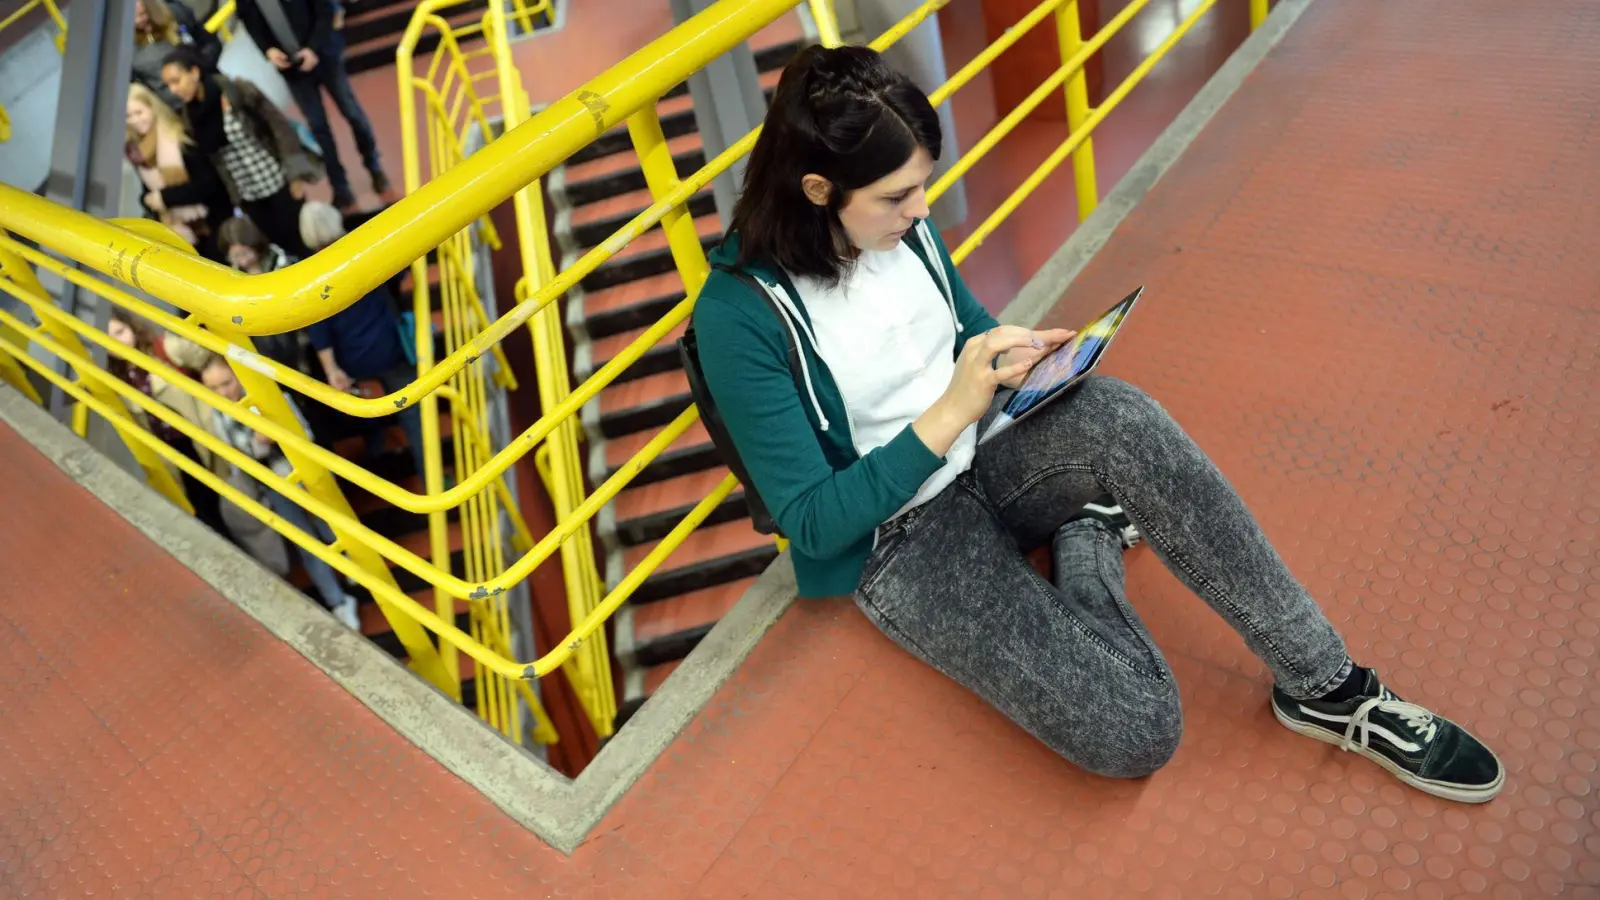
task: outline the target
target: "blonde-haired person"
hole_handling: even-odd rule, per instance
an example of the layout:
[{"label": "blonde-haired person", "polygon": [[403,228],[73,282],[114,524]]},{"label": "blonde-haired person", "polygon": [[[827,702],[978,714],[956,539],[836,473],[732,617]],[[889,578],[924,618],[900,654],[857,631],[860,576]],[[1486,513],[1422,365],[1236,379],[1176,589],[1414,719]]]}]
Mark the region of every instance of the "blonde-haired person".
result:
[{"label": "blonde-haired person", "polygon": [[196,148],[181,117],[143,85],[131,84],[126,104],[125,158],[132,164],[146,191],[142,201],[147,209],[210,260],[222,261],[215,239],[218,229],[233,207],[223,181],[207,156]]},{"label": "blonde-haired person", "polygon": [[[380,382],[385,392],[393,392],[416,380],[415,362],[409,360],[400,335],[400,320],[390,283],[378,286],[351,305],[308,327],[307,333],[330,386],[341,391],[352,391],[358,381],[373,380]],[[326,203],[308,202],[302,207],[300,219],[302,241],[314,252],[331,245],[345,234],[342,214]],[[414,403],[398,413],[419,475],[423,467],[420,416]],[[368,459],[381,452],[382,444],[375,432],[368,432]],[[387,419],[366,420],[377,431],[389,424]]]},{"label": "blonde-haired person", "polygon": [[182,103],[163,83],[161,73],[164,60],[176,47],[188,45],[193,47],[205,69],[215,72],[222,50],[220,40],[201,26],[191,9],[181,1],[170,5],[163,0],[135,0],[134,51],[131,72],[133,81],[151,91],[169,108],[178,109]]}]

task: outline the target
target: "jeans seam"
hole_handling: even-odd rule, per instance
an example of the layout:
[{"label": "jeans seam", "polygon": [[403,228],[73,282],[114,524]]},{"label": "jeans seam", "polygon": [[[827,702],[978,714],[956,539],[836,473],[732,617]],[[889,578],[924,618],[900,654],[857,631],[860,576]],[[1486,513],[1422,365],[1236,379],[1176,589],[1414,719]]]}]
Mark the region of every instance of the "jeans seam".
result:
[{"label": "jeans seam", "polygon": [[[1153,521],[1139,521],[1140,530],[1155,544],[1201,588],[1210,591],[1220,604],[1228,608],[1261,644],[1269,649],[1282,665],[1302,680],[1308,677],[1259,627],[1237,602],[1217,585],[1200,575],[1186,557],[1174,549],[1171,542]],[[1120,484],[1091,464],[1079,463],[1063,463],[1043,469],[1007,495],[1006,502],[1000,505],[1003,510],[1028,490],[1047,478],[1068,471],[1085,472],[1091,475],[1112,492],[1124,509],[1135,510],[1135,505],[1125,499],[1126,493],[1120,489]]]},{"label": "jeans seam", "polygon": [[[1135,611],[1131,609],[1123,594],[1113,583],[1113,574],[1110,570],[1106,549],[1107,542],[1116,539],[1108,534],[1101,534],[1096,536],[1094,544],[1094,551],[1096,559],[1096,568],[1102,583],[1123,618],[1124,623],[1151,655],[1154,660],[1160,661],[1160,653],[1137,618]],[[1159,680],[1165,681],[1167,672],[1159,671]],[[1121,548],[1119,543],[1115,552],[1120,556]]]},{"label": "jeans seam", "polygon": [[953,679],[962,684],[966,684],[966,680],[953,675],[937,662],[937,657],[929,652],[918,642],[910,637],[907,632],[893,621],[890,617],[868,594],[865,588],[861,588],[856,595],[859,605],[870,608],[870,614],[863,611],[879,628],[892,633],[927,664],[942,674]]},{"label": "jeans seam", "polygon": [[1062,601],[1057,590],[1040,576],[1030,565],[1026,567],[1035,587],[1070,624],[1092,643],[1099,648],[1113,660],[1137,675],[1159,684],[1165,682],[1164,673],[1147,671],[1105,641],[1068,609]]}]

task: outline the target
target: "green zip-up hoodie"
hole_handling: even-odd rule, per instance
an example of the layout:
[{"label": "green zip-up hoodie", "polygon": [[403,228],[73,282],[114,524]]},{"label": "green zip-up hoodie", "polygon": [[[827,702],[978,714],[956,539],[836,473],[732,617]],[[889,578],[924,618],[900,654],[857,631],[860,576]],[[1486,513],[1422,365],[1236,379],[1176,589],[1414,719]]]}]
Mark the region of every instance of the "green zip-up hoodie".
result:
[{"label": "green zip-up hoodie", "polygon": [[[853,594],[873,545],[875,529],[902,508],[944,463],[908,426],[887,444],[862,455],[855,449],[847,407],[812,338],[809,315],[788,275],[775,267],[750,264],[741,269],[761,282],[788,313],[781,319],[753,288],[732,274],[714,268],[698,297],[693,317],[705,379],[753,483],[790,543],[800,596],[817,597]],[[997,324],[966,288],[936,230],[923,220],[905,238],[953,309],[957,355],[968,338],[983,333]],[[738,267],[738,237],[731,234],[710,256],[715,265]],[[798,388],[787,361],[786,329],[801,352],[804,387]]]}]

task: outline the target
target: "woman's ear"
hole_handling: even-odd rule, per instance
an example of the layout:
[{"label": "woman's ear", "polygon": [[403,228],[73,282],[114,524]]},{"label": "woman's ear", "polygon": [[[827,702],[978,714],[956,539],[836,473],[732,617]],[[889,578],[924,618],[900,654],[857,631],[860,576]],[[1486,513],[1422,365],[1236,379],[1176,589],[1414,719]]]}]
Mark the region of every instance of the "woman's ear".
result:
[{"label": "woman's ear", "polygon": [[807,198],[814,204],[818,206],[826,206],[830,201],[833,191],[833,186],[826,178],[815,174],[807,174],[802,177],[802,189]]}]

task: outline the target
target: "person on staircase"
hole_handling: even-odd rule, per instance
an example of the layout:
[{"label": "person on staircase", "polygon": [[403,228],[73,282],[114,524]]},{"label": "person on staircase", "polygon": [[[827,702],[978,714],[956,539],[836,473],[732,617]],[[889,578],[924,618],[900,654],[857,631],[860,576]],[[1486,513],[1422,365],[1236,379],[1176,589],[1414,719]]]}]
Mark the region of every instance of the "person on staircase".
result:
[{"label": "person on staircase", "polygon": [[[269,467],[278,476],[288,478],[294,469],[277,442],[220,410],[214,410],[213,430],[235,448]],[[357,600],[344,590],[338,576],[330,565],[310,552],[296,545],[303,565],[324,606],[340,621],[353,629],[359,629]],[[329,542],[336,539],[331,528],[285,495],[265,485],[260,485],[268,506],[291,525],[308,534]],[[204,385],[224,398],[237,403],[244,398],[244,392],[228,361],[219,355],[213,354],[205,362],[201,374]],[[310,430],[291,397],[285,396],[286,400],[310,440]]]},{"label": "person on staircase", "polygon": [[[1393,694],[1374,670],[1358,665],[1320,607],[1293,575],[1223,474],[1157,401],[1128,383],[1097,375],[988,442],[977,443],[979,424],[991,415],[999,388],[1017,386],[1035,363],[1072,333],[1000,325],[974,300],[929,219],[926,184],[943,142],[939,121],[924,92],[867,48],[811,46],[785,69],[748,164],[744,189],[692,316],[705,380],[753,485],[791,543],[799,594],[808,598],[851,593],[863,614],[895,643],[973,691],[1061,756],[1094,773],[1130,779],[1163,767],[1179,747],[1183,718],[1175,675],[1125,596],[1120,523],[1084,504],[1109,494],[1174,575],[1213,608],[1264,662],[1274,678],[1269,707],[1293,732],[1360,753],[1415,789],[1462,802],[1485,802],[1501,791],[1505,769],[1487,747],[1458,724]],[[1038,578],[1023,551],[1048,542],[1053,552],[1053,584]],[[792,345],[798,353],[798,378],[787,359]]]},{"label": "person on staircase", "polygon": [[[308,327],[307,332],[330,387],[351,393],[360,381],[378,381],[385,392],[395,392],[418,378],[414,359],[408,359],[394,293],[388,282],[373,289],[353,304]],[[309,202],[302,211],[302,240],[316,252],[328,247],[346,234],[341,213],[325,203]],[[418,404],[410,403],[397,414],[419,476],[423,473],[423,444]],[[378,458],[383,449],[381,433],[391,422],[389,418],[367,419],[367,460]]]},{"label": "person on staircase", "polygon": [[355,198],[333,136],[322,95],[325,90],[352,131],[358,151],[369,174],[373,193],[388,195],[392,188],[383,168],[371,123],[351,86],[344,59],[344,39],[333,24],[342,12],[333,0],[237,0],[237,16],[269,61],[281,72],[298,107],[321,148],[333,192],[333,204],[344,212],[354,210]]},{"label": "person on staircase", "polygon": [[[107,369],[130,386],[164,405],[191,422],[195,421],[194,400],[156,375],[114,355],[108,362]],[[166,362],[156,331],[149,324],[118,307],[113,307],[106,334],[123,345]],[[232,536],[221,514],[221,499],[217,492],[186,471],[178,469],[185,494],[200,521],[222,536]],[[191,438],[166,421],[139,411],[139,417],[150,432],[194,462],[209,468],[214,459],[209,453],[203,453]]]},{"label": "person on staircase", "polygon": [[[298,261],[267,238],[248,217],[234,216],[223,223],[219,230],[218,245],[226,260],[235,270],[252,275],[264,274],[288,267]],[[304,329],[297,329],[280,334],[255,337],[252,342],[256,351],[274,361],[299,371],[306,371],[306,343]]]},{"label": "person on staircase", "polygon": [[199,63],[205,71],[215,72],[223,49],[220,40],[202,27],[190,8],[181,1],[170,5],[163,0],[135,0],[134,45],[131,73],[133,82],[148,89],[174,110],[182,106],[182,101],[165,86],[161,74],[166,58],[178,47],[187,46],[194,49]]},{"label": "person on staircase", "polygon": [[125,155],[146,189],[142,205],[209,260],[222,261],[217,244],[217,230],[232,208],[232,200],[209,157],[197,150],[180,116],[142,85],[130,84],[126,108]]},{"label": "person on staircase", "polygon": [[251,82],[205,71],[193,48],[179,47],[168,56],[162,68],[162,78],[171,92],[183,101],[182,115],[198,149],[210,156],[234,200],[268,237],[291,254],[304,256],[298,229],[299,210],[307,187],[322,176],[287,118]]}]

